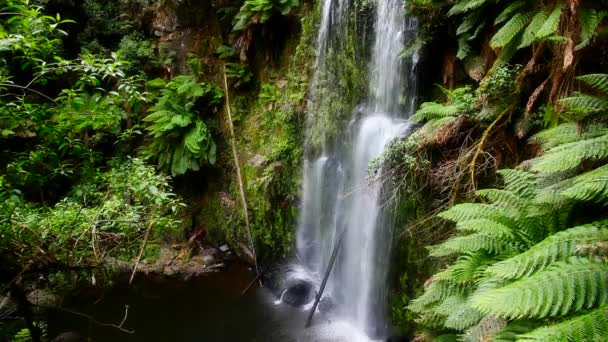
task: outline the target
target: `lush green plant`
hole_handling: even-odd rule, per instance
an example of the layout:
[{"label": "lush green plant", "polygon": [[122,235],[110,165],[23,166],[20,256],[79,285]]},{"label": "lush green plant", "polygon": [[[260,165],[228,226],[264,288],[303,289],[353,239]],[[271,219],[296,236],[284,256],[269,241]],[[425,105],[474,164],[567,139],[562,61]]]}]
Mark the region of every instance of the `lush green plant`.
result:
[{"label": "lush green plant", "polygon": [[245,0],[245,2],[236,15],[234,21],[234,30],[238,31],[243,30],[252,24],[264,23],[267,21],[276,13],[283,15],[287,15],[294,9],[300,5],[300,0]]},{"label": "lush green plant", "polygon": [[162,86],[161,95],[154,106],[150,110],[150,114],[143,120],[150,124],[147,128],[149,134],[152,138],[150,145],[146,147],[145,152],[147,156],[157,158],[159,167],[169,171],[175,176],[183,174],[190,170],[197,170],[205,163],[214,163],[216,159],[216,146],[199,109],[206,110],[211,110],[220,104],[223,98],[221,90],[212,84],[197,82],[193,76],[181,75],[165,84],[161,79],[154,82],[154,86]]},{"label": "lush green plant", "polygon": [[[608,236],[608,226],[601,210],[608,199],[608,178],[605,173],[608,159],[608,134],[603,118],[597,115],[596,107],[585,105],[587,95],[577,94],[563,101],[568,113],[581,114],[586,121],[597,121],[586,132],[569,123],[538,133],[532,140],[545,148],[544,155],[522,163],[522,168],[534,171],[514,170],[500,170],[505,188],[480,190],[476,193],[484,202],[459,204],[438,215],[454,223],[459,234],[440,244],[430,247],[430,254],[436,257],[457,256],[456,260],[442,271],[434,275],[424,293],[410,304],[410,309],[420,315],[419,323],[438,330],[447,329],[462,331],[464,340],[476,335],[481,328],[497,317],[505,322],[530,318],[536,322],[515,333],[501,334],[501,340],[550,340],[577,341],[582,335],[598,341],[606,337],[604,313],[608,297],[608,261],[606,255]],[[599,90],[605,90],[605,75],[587,75],[578,79]],[[493,337],[505,324],[497,324],[496,329],[484,332],[484,338]],[[583,164],[596,166],[582,170]],[[584,215],[579,215],[581,208],[587,208]],[[605,100],[605,96],[591,101]]]}]

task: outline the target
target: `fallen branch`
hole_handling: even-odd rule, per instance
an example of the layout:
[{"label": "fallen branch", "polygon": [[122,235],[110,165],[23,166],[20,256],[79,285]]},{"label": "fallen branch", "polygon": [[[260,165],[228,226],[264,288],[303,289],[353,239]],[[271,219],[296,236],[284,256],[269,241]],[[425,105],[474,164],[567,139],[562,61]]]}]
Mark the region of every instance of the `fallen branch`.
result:
[{"label": "fallen branch", "polygon": [[135,264],[133,270],[129,283],[130,284],[132,284],[132,282],[136,273],[138,267],[144,252],[148,239],[150,230],[151,230],[153,223],[153,221],[151,221],[145,233],[144,239],[141,247]]},{"label": "fallen branch", "polygon": [[257,262],[257,257],[249,220],[248,209],[246,198],[237,150],[231,112],[229,92],[225,64],[223,66],[224,85],[225,97],[225,103],[227,115],[227,122],[229,129],[233,156],[237,175],[237,180],[239,184],[240,195],[243,209],[246,227],[248,234],[249,243],[251,248],[257,279],[260,275]]},{"label": "fallen branch", "polygon": [[123,326],[127,318],[129,306],[125,304],[125,314],[122,321],[119,325],[97,321],[93,316],[66,308],[55,306],[36,305],[39,307],[47,309],[63,311],[74,315],[82,317],[87,319],[93,323],[99,326],[105,326],[115,328],[121,331],[132,335],[136,331],[132,330],[126,330]]}]

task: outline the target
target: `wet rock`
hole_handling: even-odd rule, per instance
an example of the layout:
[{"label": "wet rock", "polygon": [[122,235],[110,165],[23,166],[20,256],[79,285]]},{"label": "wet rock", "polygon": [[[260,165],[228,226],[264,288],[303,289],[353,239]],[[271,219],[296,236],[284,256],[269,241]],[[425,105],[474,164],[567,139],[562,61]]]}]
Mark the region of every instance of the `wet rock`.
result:
[{"label": "wet rock", "polygon": [[285,291],[282,296],[282,302],[289,305],[296,307],[300,307],[310,302],[314,299],[314,289],[313,285],[309,282],[303,280],[299,280],[290,285]]}]

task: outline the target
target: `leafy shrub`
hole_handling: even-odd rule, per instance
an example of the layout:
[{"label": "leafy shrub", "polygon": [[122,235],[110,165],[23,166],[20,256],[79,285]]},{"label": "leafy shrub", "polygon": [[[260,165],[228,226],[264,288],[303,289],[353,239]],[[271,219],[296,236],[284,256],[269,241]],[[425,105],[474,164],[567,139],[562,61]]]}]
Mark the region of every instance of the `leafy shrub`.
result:
[{"label": "leafy shrub", "polygon": [[[159,167],[169,171],[174,176],[183,174],[190,170],[198,170],[203,163],[215,163],[216,157],[216,145],[212,139],[211,134],[200,113],[196,108],[200,108],[209,110],[220,104],[223,97],[221,90],[212,84],[197,82],[192,76],[182,75],[165,84],[160,97],[150,111],[151,113],[143,120],[150,124],[147,128],[149,136],[152,137],[152,141],[145,151],[146,156],[157,158]],[[156,85],[162,85],[164,81],[158,80]]]},{"label": "leafy shrub", "polygon": [[246,0],[245,2],[236,15],[234,21],[234,30],[238,31],[246,29],[251,24],[264,23],[272,17],[276,13],[283,15],[288,15],[292,10],[300,5],[300,0]]}]

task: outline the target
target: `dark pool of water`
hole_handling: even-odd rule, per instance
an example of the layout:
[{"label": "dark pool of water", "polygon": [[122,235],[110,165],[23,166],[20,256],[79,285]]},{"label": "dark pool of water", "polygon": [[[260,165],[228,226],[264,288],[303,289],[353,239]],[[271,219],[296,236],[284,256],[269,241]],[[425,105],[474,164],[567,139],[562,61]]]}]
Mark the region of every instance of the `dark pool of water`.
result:
[{"label": "dark pool of water", "polygon": [[109,326],[104,326],[76,314],[63,311],[52,312],[48,318],[48,330],[51,338],[63,332],[73,331],[92,341],[271,341],[285,342],[303,340],[296,336],[302,332],[307,312],[289,306],[276,304],[276,299],[268,290],[255,286],[242,297],[241,293],[253,278],[251,271],[242,266],[232,265],[226,271],[202,276],[187,282],[154,278],[137,278],[132,287],[124,283],[119,283],[107,291],[101,298],[72,298],[66,305],[77,311],[94,317],[97,322],[120,324],[124,315],[125,305],[129,305],[128,316],[122,328],[135,331],[129,334]]}]

